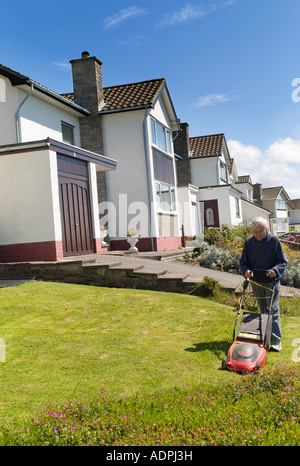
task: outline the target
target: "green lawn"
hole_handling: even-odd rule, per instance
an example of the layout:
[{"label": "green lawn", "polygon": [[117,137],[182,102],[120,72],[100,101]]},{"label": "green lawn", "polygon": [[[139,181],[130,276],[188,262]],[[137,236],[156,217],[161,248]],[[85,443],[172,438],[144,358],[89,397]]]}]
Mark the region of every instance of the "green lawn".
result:
[{"label": "green lawn", "polygon": [[[221,361],[230,346],[235,316],[231,307],[195,296],[125,289],[113,289],[56,283],[34,282],[11,288],[0,289],[0,316],[1,328],[0,337],[5,341],[6,361],[0,363],[0,426],[17,425],[34,417],[41,409],[53,403],[62,404],[79,397],[85,400],[91,399],[102,392],[108,397],[140,395],[144,397],[155,396],[174,389],[184,391],[196,386],[202,391],[226,387],[228,380],[239,381],[242,376],[219,370]],[[283,352],[268,354],[268,367],[283,365],[294,365],[292,354],[296,351],[292,341],[299,337],[299,317],[282,315]]]}]

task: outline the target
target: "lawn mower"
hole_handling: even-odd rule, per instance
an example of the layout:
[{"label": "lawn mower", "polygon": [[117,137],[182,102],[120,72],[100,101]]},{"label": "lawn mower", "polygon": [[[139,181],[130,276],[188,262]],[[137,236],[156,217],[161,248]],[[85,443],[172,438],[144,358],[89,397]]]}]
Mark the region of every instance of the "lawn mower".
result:
[{"label": "lawn mower", "polygon": [[[222,359],[222,369],[227,369],[238,372],[246,373],[256,371],[265,366],[267,353],[270,345],[272,325],[272,307],[274,292],[274,284],[272,283],[271,293],[270,304],[268,308],[268,312],[265,314],[249,312],[243,312],[244,307],[243,302],[245,293],[249,283],[249,279],[246,279],[243,285],[243,290],[237,311],[237,316],[235,322],[233,333],[233,341],[229,349],[227,356]],[[236,337],[238,321],[241,314],[242,315],[238,334]]]}]

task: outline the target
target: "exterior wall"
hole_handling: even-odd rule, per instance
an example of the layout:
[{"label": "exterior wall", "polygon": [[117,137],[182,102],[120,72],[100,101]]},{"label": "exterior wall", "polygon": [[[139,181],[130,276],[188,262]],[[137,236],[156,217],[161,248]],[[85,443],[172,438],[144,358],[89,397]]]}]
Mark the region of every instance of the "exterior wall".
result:
[{"label": "exterior wall", "polygon": [[[107,172],[106,176],[109,204],[111,210],[108,218],[110,239],[114,240],[126,237],[126,233],[129,228],[140,229],[142,236],[148,236],[148,225],[139,225],[139,219],[137,216],[138,204],[133,203],[142,203],[139,207],[148,209],[147,178],[145,159],[145,150],[143,138],[143,122],[145,111],[133,111],[124,113],[116,113],[102,116],[102,126],[104,145],[104,153],[111,154],[118,164],[118,169],[113,172]],[[100,217],[104,212],[105,206],[100,207]],[[146,213],[146,219],[148,219],[147,212]],[[136,216],[136,225],[134,219]]]},{"label": "exterior wall", "polygon": [[217,173],[217,157],[204,157],[200,159],[190,159],[191,169],[191,184],[198,187],[205,186],[214,186],[218,184]]},{"label": "exterior wall", "polygon": [[97,184],[97,178],[96,165],[89,162],[88,166],[89,172],[89,180],[90,196],[91,212],[93,232],[93,236],[95,244],[95,250],[97,254],[102,251],[101,244],[100,226],[98,208]]},{"label": "exterior wall", "polygon": [[243,219],[243,223],[248,226],[254,217],[258,216],[262,217],[266,219],[268,223],[268,228],[270,227],[269,214],[269,213],[264,210],[259,208],[257,205],[241,200],[242,205]]},{"label": "exterior wall", "polygon": [[187,187],[182,187],[178,188],[178,199],[180,216],[179,219],[179,223],[184,226],[184,237],[191,237],[202,233],[202,222],[200,216],[200,209],[198,201],[198,189],[189,186]]},{"label": "exterior wall", "polygon": [[[176,237],[176,249],[181,243],[177,212],[165,213],[164,222],[168,217],[169,223],[167,230],[170,234],[164,235],[161,212],[157,209],[155,201],[155,184],[152,155],[151,124],[149,113],[144,110],[131,111],[102,115],[102,126],[104,146],[104,153],[110,154],[118,162],[118,170],[106,173],[106,179],[109,204],[99,204],[99,211],[102,223],[108,220],[108,227],[111,244],[111,249],[129,249],[126,237],[127,230],[133,229],[139,231],[142,237],[137,246],[141,250],[149,250],[153,248],[172,249],[174,246],[168,238]],[[159,99],[150,114],[162,124],[170,129],[170,124],[167,117],[167,113],[162,103]],[[176,173],[173,149],[172,154],[168,154],[173,160],[175,183],[175,195],[177,199],[176,186]],[[105,209],[106,205],[110,210],[109,214]],[[148,180],[150,180],[148,189]]]},{"label": "exterior wall", "polygon": [[16,143],[15,113],[19,104],[18,91],[17,89],[12,87],[10,82],[7,78],[1,77],[2,97],[0,104],[0,119],[1,123],[0,128],[0,145]]},{"label": "exterior wall", "polygon": [[[49,137],[62,142],[62,137],[61,122],[63,121],[74,126],[74,145],[80,146],[80,140],[79,119],[75,111],[69,110],[61,104],[54,104],[54,100],[50,103],[43,97],[39,91],[34,90],[21,108],[20,112],[21,142],[27,142],[37,140],[45,139]],[[5,84],[5,102],[0,102],[0,119],[1,123],[0,132],[0,145],[9,144],[17,143],[16,130],[15,114],[19,105],[29,92],[29,86],[27,91],[12,86],[9,80],[5,78],[1,78]]]},{"label": "exterior wall", "polygon": [[199,201],[217,199],[218,203],[219,218],[220,226],[223,224],[233,225],[237,225],[243,221],[242,210],[240,207],[241,216],[240,218],[236,216],[235,209],[235,197],[240,197],[229,188],[231,187],[226,187],[220,188],[216,187],[211,189],[201,189],[199,192]]},{"label": "exterior wall", "polygon": [[[62,142],[62,134],[61,123],[62,121],[69,124],[74,127],[74,145],[80,147],[81,145],[79,123],[79,118],[64,110],[37,97],[38,91],[34,90],[32,95],[26,101],[21,109],[21,113],[20,124],[21,128],[22,142],[44,139],[49,137]],[[19,101],[21,102],[26,95],[23,91],[19,91]]]},{"label": "exterior wall", "polygon": [[290,225],[296,225],[300,224],[300,210],[298,210],[294,209],[296,210],[291,210],[289,211],[290,215]]},{"label": "exterior wall", "polygon": [[40,258],[54,260],[62,257],[62,242],[60,221],[56,159],[56,154],[47,150],[33,152],[0,156],[0,210],[1,214],[0,233],[0,261],[15,260],[36,260]]}]

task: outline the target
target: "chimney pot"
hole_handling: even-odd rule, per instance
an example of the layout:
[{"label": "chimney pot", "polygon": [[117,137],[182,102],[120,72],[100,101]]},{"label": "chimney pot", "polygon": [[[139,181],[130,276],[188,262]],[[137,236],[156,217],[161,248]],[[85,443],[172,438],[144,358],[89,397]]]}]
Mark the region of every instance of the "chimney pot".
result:
[{"label": "chimney pot", "polygon": [[89,56],[89,52],[87,51],[83,51],[81,55],[82,58],[88,58]]}]

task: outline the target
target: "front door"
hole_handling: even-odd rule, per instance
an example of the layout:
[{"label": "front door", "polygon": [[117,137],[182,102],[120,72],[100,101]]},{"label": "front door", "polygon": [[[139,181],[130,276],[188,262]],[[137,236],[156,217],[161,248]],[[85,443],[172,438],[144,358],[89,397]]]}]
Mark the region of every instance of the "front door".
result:
[{"label": "front door", "polygon": [[67,256],[94,253],[91,215],[91,211],[89,195],[88,168],[86,162],[75,159],[58,154],[58,170],[59,188],[60,206],[61,212],[63,252],[64,256]]},{"label": "front door", "polygon": [[207,227],[214,227],[218,228],[220,227],[219,222],[218,201],[216,200],[207,200],[209,201],[204,201],[204,226]]}]

